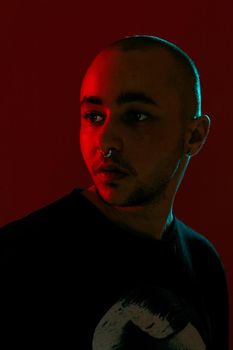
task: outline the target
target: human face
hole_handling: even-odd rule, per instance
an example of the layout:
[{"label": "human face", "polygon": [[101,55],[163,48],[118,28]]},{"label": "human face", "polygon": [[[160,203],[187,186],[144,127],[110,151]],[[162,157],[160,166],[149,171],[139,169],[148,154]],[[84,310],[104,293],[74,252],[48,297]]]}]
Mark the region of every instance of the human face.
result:
[{"label": "human face", "polygon": [[[117,206],[124,206],[141,205],[151,202],[157,202],[169,192],[175,192],[182,171],[181,167],[183,155],[183,132],[181,112],[181,103],[177,87],[174,82],[175,70],[175,63],[172,55],[162,49],[143,51],[133,51],[123,52],[119,50],[103,51],[93,62],[84,78],[81,90],[81,117],[80,140],[82,154],[97,190],[102,199],[108,203]],[[101,151],[108,151],[110,147],[113,151],[111,158],[103,158]]]}]

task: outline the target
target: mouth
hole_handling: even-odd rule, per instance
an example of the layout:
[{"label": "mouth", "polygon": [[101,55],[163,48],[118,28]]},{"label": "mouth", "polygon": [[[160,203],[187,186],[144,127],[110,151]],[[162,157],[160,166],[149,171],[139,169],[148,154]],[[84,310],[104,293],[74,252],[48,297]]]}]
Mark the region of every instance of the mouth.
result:
[{"label": "mouth", "polygon": [[100,169],[99,167],[95,173],[102,181],[107,182],[111,182],[118,181],[125,178],[129,176],[129,173],[123,170],[116,166],[101,166]]},{"label": "mouth", "polygon": [[110,182],[118,181],[122,179],[123,179],[128,176],[124,173],[115,171],[104,171],[106,172],[102,172],[98,173],[98,175],[103,181]]}]

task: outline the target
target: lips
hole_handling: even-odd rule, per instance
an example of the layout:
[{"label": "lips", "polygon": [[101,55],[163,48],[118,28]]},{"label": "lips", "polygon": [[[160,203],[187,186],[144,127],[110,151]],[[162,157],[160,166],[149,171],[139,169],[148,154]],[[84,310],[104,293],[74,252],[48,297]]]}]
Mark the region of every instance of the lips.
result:
[{"label": "lips", "polygon": [[94,173],[103,180],[106,181],[114,181],[122,179],[130,175],[129,174],[126,170],[125,170],[115,165],[101,165],[101,166],[94,170]]},{"label": "lips", "polygon": [[121,172],[112,171],[110,172],[102,172],[98,173],[98,176],[104,181],[111,182],[123,179],[124,178],[127,176],[126,174]]}]

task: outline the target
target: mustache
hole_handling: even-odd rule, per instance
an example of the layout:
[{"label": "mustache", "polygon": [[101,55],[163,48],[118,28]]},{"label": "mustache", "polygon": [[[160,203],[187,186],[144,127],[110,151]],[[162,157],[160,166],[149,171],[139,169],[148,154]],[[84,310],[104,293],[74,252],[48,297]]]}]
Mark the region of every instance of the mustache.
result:
[{"label": "mustache", "polygon": [[127,175],[133,175],[133,176],[137,175],[137,173],[135,169],[125,160],[119,158],[121,157],[114,155],[110,158],[103,159],[102,157],[97,159],[93,164],[92,169],[93,173],[116,171],[114,172],[119,172],[123,173]]}]

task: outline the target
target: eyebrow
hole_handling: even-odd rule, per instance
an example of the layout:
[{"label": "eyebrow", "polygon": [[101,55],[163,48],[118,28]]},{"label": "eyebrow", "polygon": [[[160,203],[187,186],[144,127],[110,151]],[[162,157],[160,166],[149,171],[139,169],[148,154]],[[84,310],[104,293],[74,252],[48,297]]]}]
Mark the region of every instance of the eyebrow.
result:
[{"label": "eyebrow", "polygon": [[[125,103],[140,102],[146,104],[150,104],[158,106],[158,103],[153,99],[149,96],[142,92],[136,92],[138,91],[134,92],[129,92],[123,93],[119,95],[116,101],[118,105],[125,104]],[[103,101],[100,97],[96,96],[84,96],[80,103],[81,105],[86,104],[92,104],[99,105],[103,105]]]},{"label": "eyebrow", "polygon": [[102,105],[103,103],[102,99],[100,97],[94,96],[84,96],[80,103],[80,105],[87,104],[91,104]]},{"label": "eyebrow", "polygon": [[141,102],[147,104],[158,105],[156,101],[149,96],[142,92],[127,92],[119,95],[119,96],[117,99],[117,104],[121,104],[135,102]]}]

